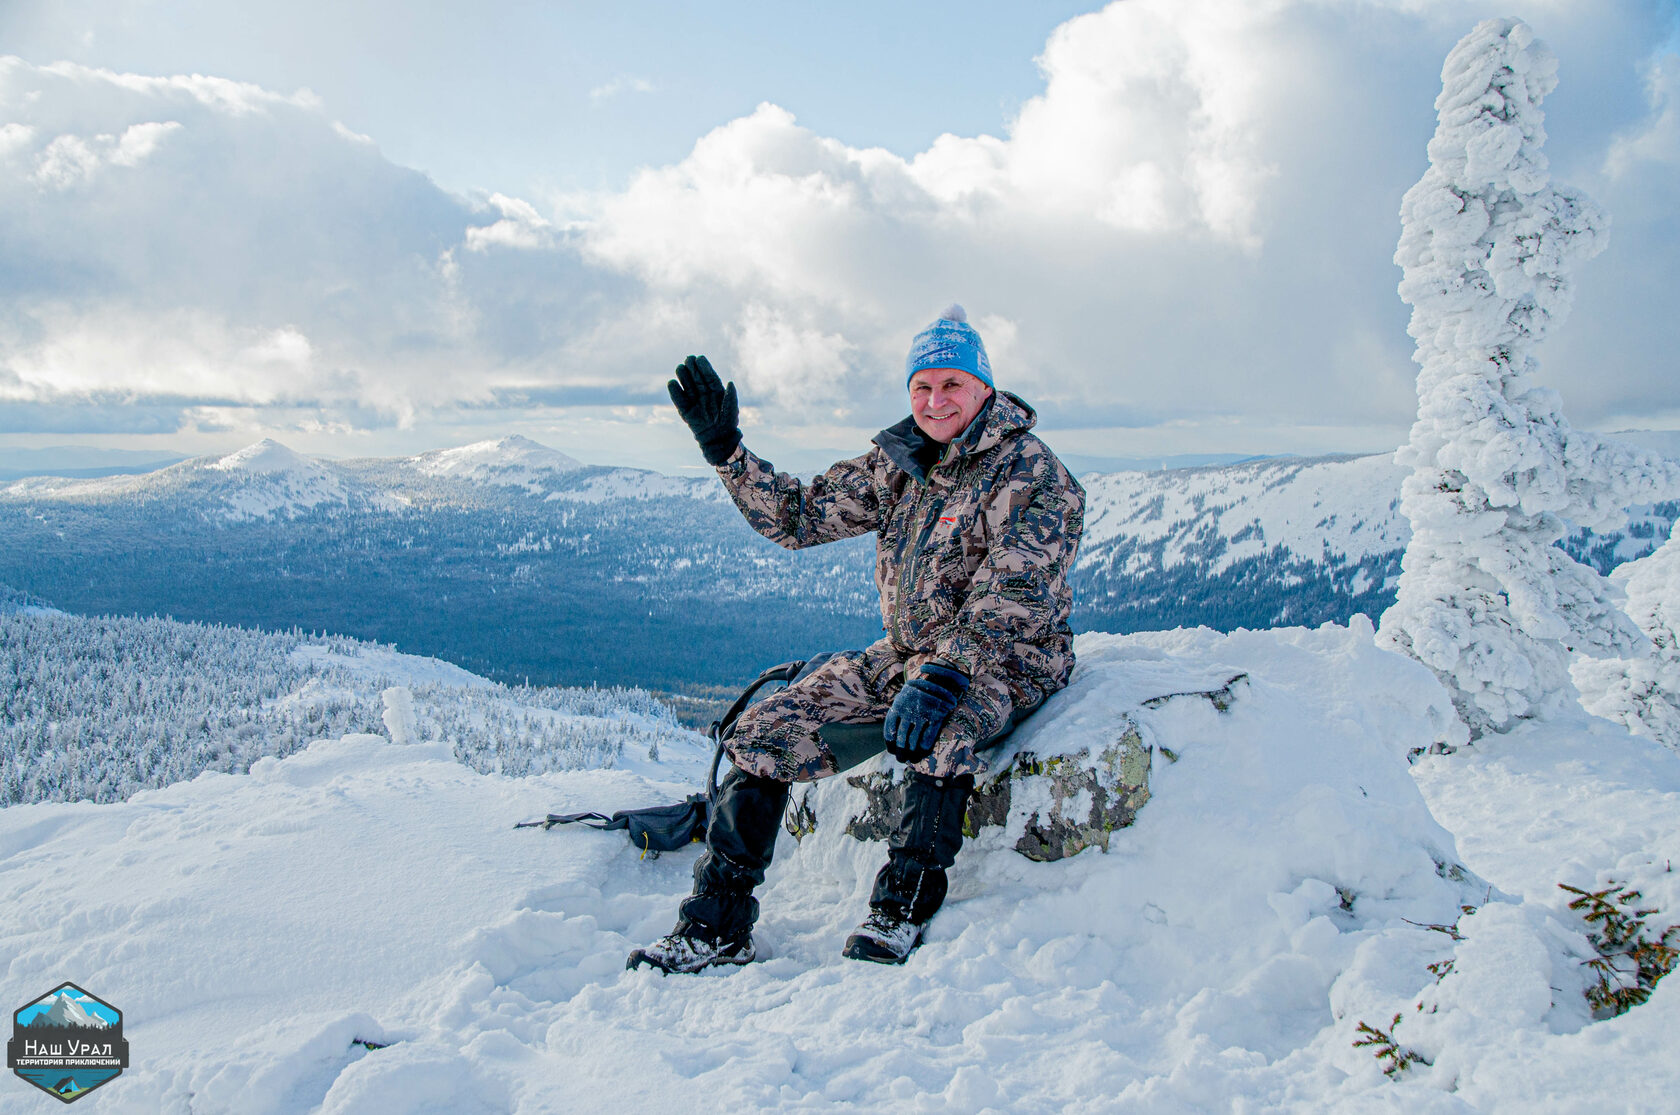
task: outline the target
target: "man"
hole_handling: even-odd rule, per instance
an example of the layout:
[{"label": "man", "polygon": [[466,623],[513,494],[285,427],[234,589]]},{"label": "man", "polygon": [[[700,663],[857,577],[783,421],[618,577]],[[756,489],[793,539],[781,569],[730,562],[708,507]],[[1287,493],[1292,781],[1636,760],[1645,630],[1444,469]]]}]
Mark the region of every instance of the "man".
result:
[{"label": "man", "polygon": [[1068,577],[1082,531],[1084,491],[1046,445],[1030,433],[1036,413],[1014,394],[996,392],[984,344],[957,305],[915,337],[905,367],[912,415],[877,435],[868,454],[835,465],[807,484],[779,472],[742,446],[735,385],[725,387],[704,357],[688,357],[669,386],[674,403],[750,525],[776,543],[795,549],[874,531],[885,637],[864,650],[839,653],[793,685],[743,712],[726,746],[731,765],[720,782],[705,851],[696,864],[694,893],[682,903],[674,932],[629,956],[628,967],[647,964],[669,972],[751,962],[758,903],[751,892],[764,880],[791,784],[838,773],[821,731],[825,725],[882,723],[885,748],[908,767],[903,810],[873,890],[868,917],[845,942],[846,957],[902,964],[943,902],[974,777],[987,769],[980,752],[1067,682],[1073,663]]}]

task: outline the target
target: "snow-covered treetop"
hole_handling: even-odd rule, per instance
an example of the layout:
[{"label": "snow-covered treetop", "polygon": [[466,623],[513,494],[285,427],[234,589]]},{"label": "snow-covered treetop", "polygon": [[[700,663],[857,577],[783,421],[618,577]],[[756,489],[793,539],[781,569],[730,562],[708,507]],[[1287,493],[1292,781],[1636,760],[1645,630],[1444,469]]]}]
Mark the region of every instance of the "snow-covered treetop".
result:
[{"label": "snow-covered treetop", "polygon": [[1644,559],[1627,564],[1613,576],[1624,584],[1628,600],[1627,610],[1630,616],[1652,641],[1658,653],[1670,661],[1680,662],[1680,522],[1676,522],[1667,544]]},{"label": "snow-covered treetop", "polygon": [[1402,201],[1403,230],[1394,261],[1405,270],[1399,293],[1413,308],[1409,331],[1418,344],[1420,410],[1410,445],[1400,451],[1402,464],[1426,462],[1461,475],[1485,495],[1487,508],[1516,508],[1526,515],[1554,514],[1589,528],[1615,528],[1629,504],[1653,502],[1680,490],[1680,469],[1654,454],[1610,444],[1568,426],[1556,394],[1529,381],[1538,366],[1532,351],[1571,306],[1571,270],[1606,247],[1609,218],[1589,197],[1549,182],[1541,101],[1557,84],[1557,60],[1526,24],[1507,18],[1483,21],[1453,49],[1444,66],[1438,130],[1429,145],[1430,168]]},{"label": "snow-covered treetop", "polygon": [[1482,22],[1449,53],[1443,68],[1443,88],[1435,103],[1440,127],[1427,148],[1431,164],[1451,182],[1478,191],[1487,186],[1536,195],[1548,186],[1548,162],[1542,150],[1546,138],[1540,103],[1557,85],[1557,60],[1526,24],[1507,19],[1493,19]]}]

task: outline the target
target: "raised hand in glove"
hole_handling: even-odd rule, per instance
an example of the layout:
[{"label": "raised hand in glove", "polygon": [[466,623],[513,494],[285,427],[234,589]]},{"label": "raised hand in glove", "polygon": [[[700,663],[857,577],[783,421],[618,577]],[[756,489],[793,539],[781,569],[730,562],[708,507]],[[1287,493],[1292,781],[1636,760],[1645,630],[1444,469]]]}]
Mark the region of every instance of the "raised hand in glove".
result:
[{"label": "raised hand in glove", "polygon": [[922,665],[916,676],[907,680],[889,710],[883,726],[888,751],[903,762],[913,763],[930,755],[940,733],[970,683],[969,678],[958,670],[934,662]]},{"label": "raised hand in glove", "polygon": [[742,437],[739,427],[739,409],[735,385],[731,382],[726,388],[706,357],[690,355],[676,370],[676,378],[668,382],[669,393],[681,416],[694,435],[707,462],[714,466],[722,465],[732,456]]}]

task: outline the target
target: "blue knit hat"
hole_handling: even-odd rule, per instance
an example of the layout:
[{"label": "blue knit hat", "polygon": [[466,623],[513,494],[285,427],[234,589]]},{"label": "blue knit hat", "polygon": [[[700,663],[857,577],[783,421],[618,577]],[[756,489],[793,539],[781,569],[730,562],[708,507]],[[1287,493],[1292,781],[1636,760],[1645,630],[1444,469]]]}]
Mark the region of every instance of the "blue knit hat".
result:
[{"label": "blue knit hat", "polygon": [[906,384],[919,371],[932,368],[961,370],[977,378],[989,387],[994,387],[991,367],[983,342],[975,329],[967,323],[966,312],[960,304],[951,304],[928,328],[917,334],[912,343],[906,363]]}]

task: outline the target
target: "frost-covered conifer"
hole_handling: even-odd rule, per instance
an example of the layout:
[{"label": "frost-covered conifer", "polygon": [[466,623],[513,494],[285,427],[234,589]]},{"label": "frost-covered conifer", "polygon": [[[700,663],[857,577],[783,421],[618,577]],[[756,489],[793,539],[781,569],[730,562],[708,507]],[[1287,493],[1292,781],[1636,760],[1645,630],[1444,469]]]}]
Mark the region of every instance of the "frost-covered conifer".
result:
[{"label": "frost-covered conifer", "polygon": [[1652,643],[1647,654],[1623,658],[1578,660],[1572,667],[1572,675],[1581,694],[1581,702],[1588,711],[1623,724],[1636,734],[1650,737],[1680,752],[1680,523],[1676,524],[1668,542],[1653,554],[1617,569],[1612,578],[1625,583],[1628,614]]},{"label": "frost-covered conifer", "polygon": [[1600,530],[1620,526],[1630,503],[1650,503],[1680,489],[1680,465],[1570,428],[1555,392],[1534,385],[1535,349],[1570,306],[1570,270],[1604,248],[1608,219],[1589,198],[1549,183],[1540,102],[1556,85],[1556,59],[1521,21],[1483,21],[1455,47],[1446,60],[1428,171],[1405,195],[1396,261],[1405,271],[1399,293],[1413,308],[1409,331],[1417,343],[1419,416],[1396,460],[1414,469],[1403,485],[1402,509],[1413,525],[1396,602],[1383,616],[1381,640],[1429,665],[1448,687],[1471,736],[1507,729],[1517,720],[1544,714],[1567,692],[1569,654],[1626,655],[1643,642],[1604,579],[1554,546],[1571,524]]}]

